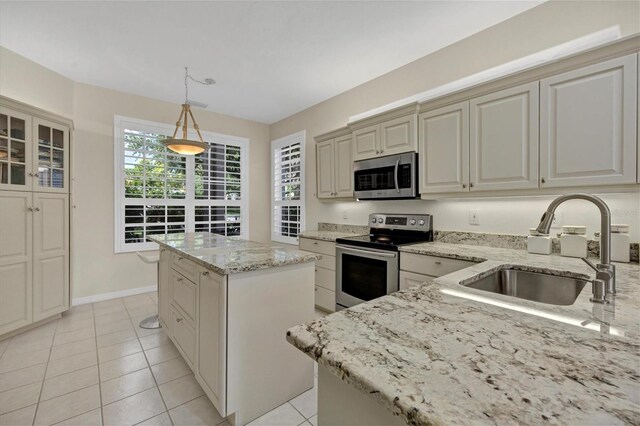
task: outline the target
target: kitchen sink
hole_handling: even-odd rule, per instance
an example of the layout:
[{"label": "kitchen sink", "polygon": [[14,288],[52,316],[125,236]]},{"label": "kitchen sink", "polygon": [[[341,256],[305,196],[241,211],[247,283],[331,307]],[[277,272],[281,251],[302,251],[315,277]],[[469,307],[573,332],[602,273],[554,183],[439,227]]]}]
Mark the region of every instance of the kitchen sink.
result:
[{"label": "kitchen sink", "polygon": [[531,272],[509,268],[505,268],[495,272],[488,276],[465,284],[466,287],[510,296],[543,303],[557,305],[572,305],[588,281],[580,279],[557,276],[548,274]]}]

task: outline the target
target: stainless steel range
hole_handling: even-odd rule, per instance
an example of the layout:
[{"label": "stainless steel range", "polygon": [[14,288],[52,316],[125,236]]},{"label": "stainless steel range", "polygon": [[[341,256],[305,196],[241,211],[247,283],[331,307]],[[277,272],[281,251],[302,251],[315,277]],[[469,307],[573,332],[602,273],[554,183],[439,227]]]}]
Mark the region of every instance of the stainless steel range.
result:
[{"label": "stainless steel range", "polygon": [[403,245],[414,244],[433,240],[433,221],[431,215],[371,214],[369,218],[370,234],[365,236],[357,236],[337,239],[336,256],[336,281],[337,285],[336,304],[336,310],[340,310],[398,291],[399,287],[399,255],[398,248]]}]

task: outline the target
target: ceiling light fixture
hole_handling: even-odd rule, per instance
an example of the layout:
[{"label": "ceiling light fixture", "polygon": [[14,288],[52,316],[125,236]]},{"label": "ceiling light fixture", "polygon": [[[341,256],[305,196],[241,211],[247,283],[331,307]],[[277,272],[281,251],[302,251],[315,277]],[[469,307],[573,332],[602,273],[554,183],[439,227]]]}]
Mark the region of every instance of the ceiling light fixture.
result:
[{"label": "ceiling light fixture", "polygon": [[[190,109],[191,105],[188,99],[188,81],[189,79],[200,84],[207,85],[215,84],[215,80],[208,78],[202,81],[195,79],[187,73],[189,68],[185,67],[185,76],[184,80],[185,88],[185,102],[182,106],[181,113],[176,123],[176,127],[172,137],[162,141],[163,145],[175,152],[182,155],[195,155],[203,152],[209,145],[204,141],[194,117]],[[190,116],[194,128],[200,140],[196,140],[188,139],[188,120]],[[182,138],[175,138],[181,126],[182,128]]]}]

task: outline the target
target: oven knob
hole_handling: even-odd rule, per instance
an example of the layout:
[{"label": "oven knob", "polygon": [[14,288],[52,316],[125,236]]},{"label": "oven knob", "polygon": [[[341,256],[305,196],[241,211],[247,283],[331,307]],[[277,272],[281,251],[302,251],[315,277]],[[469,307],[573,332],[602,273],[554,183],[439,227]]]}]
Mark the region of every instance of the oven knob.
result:
[{"label": "oven knob", "polygon": [[375,224],[377,220],[374,216],[371,220],[371,222]]},{"label": "oven knob", "polygon": [[377,219],[378,223],[381,223],[379,224],[383,223],[383,218],[379,218]]},{"label": "oven knob", "polygon": [[422,220],[419,220],[418,224],[420,225],[418,226],[423,226],[425,225],[425,221],[421,219]]},{"label": "oven knob", "polygon": [[410,223],[412,226],[416,224],[416,220],[414,219],[413,218],[410,222]]}]

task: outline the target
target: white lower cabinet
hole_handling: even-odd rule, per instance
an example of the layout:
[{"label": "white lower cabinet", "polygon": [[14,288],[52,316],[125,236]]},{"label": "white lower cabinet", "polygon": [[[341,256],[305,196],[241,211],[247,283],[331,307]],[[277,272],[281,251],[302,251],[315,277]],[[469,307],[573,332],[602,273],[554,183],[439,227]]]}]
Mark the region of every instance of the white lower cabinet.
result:
[{"label": "white lower cabinet", "polygon": [[[313,319],[313,292],[311,284],[314,272],[313,263],[301,264],[222,276],[165,247],[160,249],[159,277],[159,311],[163,326],[167,327],[167,333],[193,372],[196,379],[221,416],[235,415],[235,425],[243,425],[313,387],[313,364],[307,357],[292,349],[285,339],[286,330],[293,325]],[[282,310],[282,303],[287,303],[287,308]]]},{"label": "white lower cabinet", "polygon": [[419,285],[432,282],[434,278],[430,276],[411,272],[404,271],[400,271],[399,278],[399,290],[404,290],[416,285]]},{"label": "white lower cabinet", "polygon": [[69,216],[68,195],[64,194],[0,191],[0,336],[69,309]]},{"label": "white lower cabinet", "polygon": [[315,273],[315,303],[317,307],[329,312],[335,312],[336,300],[336,269],[335,271],[336,260],[335,243],[330,241],[323,241],[306,238],[299,238],[299,249],[302,250],[312,252],[322,255],[322,258],[316,262]]}]

